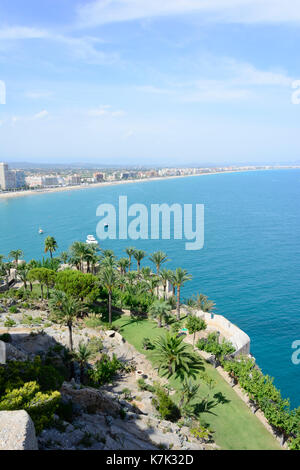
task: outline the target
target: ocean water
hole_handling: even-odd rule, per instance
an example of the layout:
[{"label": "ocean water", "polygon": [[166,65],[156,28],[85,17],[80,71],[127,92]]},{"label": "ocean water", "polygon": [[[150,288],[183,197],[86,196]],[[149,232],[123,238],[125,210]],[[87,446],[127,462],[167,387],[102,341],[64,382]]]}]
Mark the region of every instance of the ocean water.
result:
[{"label": "ocean water", "polygon": [[[199,292],[204,293],[217,303],[217,313],[224,315],[248,333],[251,339],[251,351],[263,371],[273,376],[284,397],[290,397],[292,406],[300,406],[300,365],[293,365],[291,358],[293,341],[300,340],[300,169],[210,175],[87,189],[11,199],[0,199],[0,253],[6,255],[10,250],[19,248],[24,250],[26,259],[42,258],[44,237],[50,234],[58,241],[59,251],[66,250],[74,240],[86,240],[87,234],[96,234],[97,217],[96,210],[100,203],[112,203],[117,205],[119,195],[127,195],[129,204],[142,203],[148,206],[153,203],[205,204],[205,247],[199,251],[185,251],[185,241],[177,240],[101,241],[101,247],[114,249],[120,257],[125,247],[133,245],[150,253],[159,249],[166,251],[171,261],[166,266],[173,268],[180,266],[187,269],[194,277],[184,288],[183,297]],[[40,226],[46,233],[42,236],[37,234]],[[151,264],[146,260],[143,264]]]}]

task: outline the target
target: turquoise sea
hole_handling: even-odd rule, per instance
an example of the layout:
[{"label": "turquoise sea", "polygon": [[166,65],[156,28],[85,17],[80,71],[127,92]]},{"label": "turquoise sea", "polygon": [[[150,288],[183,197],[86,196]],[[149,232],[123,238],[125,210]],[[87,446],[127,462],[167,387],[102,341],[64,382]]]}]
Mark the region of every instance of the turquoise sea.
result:
[{"label": "turquoise sea", "polygon": [[[26,260],[43,257],[43,237],[51,234],[57,239],[60,251],[66,250],[74,240],[85,241],[87,234],[96,234],[96,208],[101,203],[112,203],[117,205],[119,195],[128,195],[128,203],[142,203],[148,205],[155,203],[205,204],[205,247],[199,251],[184,251],[184,241],[175,240],[137,241],[106,241],[100,244],[106,248],[112,248],[121,256],[125,247],[131,245],[144,249],[149,253],[161,249],[167,252],[171,260],[168,264],[171,269],[181,265],[193,275],[193,280],[185,286],[183,295],[188,296],[199,291],[206,294],[218,304],[216,313],[223,314],[247,332],[251,338],[251,350],[264,372],[273,376],[283,395],[290,398],[293,406],[300,406],[300,366],[292,363],[292,342],[300,339],[300,170],[278,170],[201,176],[139,183],[23,197],[14,199],[0,199],[0,254],[6,254],[13,249],[24,249]],[[39,227],[44,228],[44,236],[37,235]]]}]

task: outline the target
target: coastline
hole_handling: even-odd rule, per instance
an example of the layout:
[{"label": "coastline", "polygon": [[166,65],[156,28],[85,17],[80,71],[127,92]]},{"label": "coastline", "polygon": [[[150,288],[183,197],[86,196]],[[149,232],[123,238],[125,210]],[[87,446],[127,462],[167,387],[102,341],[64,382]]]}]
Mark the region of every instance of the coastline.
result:
[{"label": "coastline", "polygon": [[285,167],[281,168],[275,167],[273,168],[252,168],[254,169],[249,168],[245,169],[214,172],[202,173],[198,174],[158,177],[140,179],[119,181],[103,182],[99,183],[95,183],[84,185],[79,185],[58,187],[26,190],[4,193],[0,192],[0,199],[9,199],[21,197],[26,196],[41,195],[59,192],[73,191],[96,188],[113,186],[126,184],[143,183],[153,181],[164,181],[166,180],[210,175],[240,173],[250,172],[265,171],[287,169],[300,169],[296,167],[287,168]]}]

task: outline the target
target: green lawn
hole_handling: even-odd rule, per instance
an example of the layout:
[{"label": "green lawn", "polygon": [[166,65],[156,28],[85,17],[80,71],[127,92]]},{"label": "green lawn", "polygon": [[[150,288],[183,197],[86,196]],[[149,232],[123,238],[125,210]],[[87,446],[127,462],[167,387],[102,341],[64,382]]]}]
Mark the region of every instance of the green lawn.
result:
[{"label": "green lawn", "polygon": [[[201,419],[209,424],[214,433],[215,442],[223,449],[232,450],[279,450],[281,449],[278,443],[264,427],[232,389],[212,366],[203,361],[203,365],[206,372],[216,381],[216,386],[211,392],[203,382],[201,382],[199,397],[206,397],[208,392],[216,404],[210,411],[201,414]],[[113,325],[121,327],[121,333],[127,341],[133,345],[138,351],[143,353],[153,363],[153,352],[149,351],[145,351],[142,347],[142,341],[144,337],[153,339],[160,335],[165,334],[165,329],[158,329],[156,323],[148,320],[134,321],[129,317],[124,316],[114,320]],[[169,382],[172,387],[177,390],[180,388],[180,381],[172,378]],[[218,404],[212,396],[218,393],[220,398]],[[175,394],[175,400],[179,398]],[[202,400],[196,399],[196,403]]]}]

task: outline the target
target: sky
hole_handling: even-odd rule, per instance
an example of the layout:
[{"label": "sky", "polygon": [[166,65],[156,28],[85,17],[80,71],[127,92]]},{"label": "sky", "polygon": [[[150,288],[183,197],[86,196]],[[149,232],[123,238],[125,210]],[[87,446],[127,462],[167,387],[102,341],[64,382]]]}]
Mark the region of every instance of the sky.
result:
[{"label": "sky", "polygon": [[300,74],[300,0],[25,0],[0,0],[0,104],[0,125],[0,160],[9,162],[24,161],[39,163],[90,163],[176,166],[180,165],[285,163],[300,162],[299,130],[300,120]]}]

